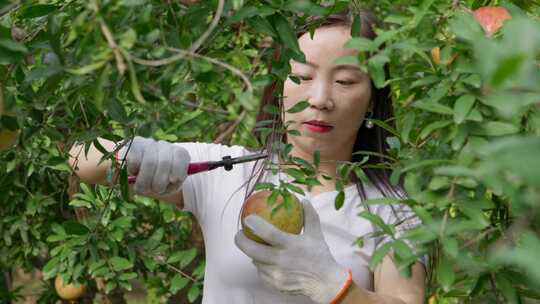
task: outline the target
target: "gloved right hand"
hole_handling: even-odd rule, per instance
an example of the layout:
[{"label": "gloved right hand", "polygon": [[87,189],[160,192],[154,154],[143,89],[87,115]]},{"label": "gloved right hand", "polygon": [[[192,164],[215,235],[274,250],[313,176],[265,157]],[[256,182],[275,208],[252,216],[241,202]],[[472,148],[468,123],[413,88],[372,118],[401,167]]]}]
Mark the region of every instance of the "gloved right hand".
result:
[{"label": "gloved right hand", "polygon": [[171,194],[181,190],[182,184],[186,178],[190,160],[190,156],[187,150],[180,146],[164,141],[157,141],[153,139],[136,136],[132,141],[125,144],[118,152],[118,161],[126,160],[128,174],[137,176],[134,187],[134,191],[139,194],[146,194],[153,193],[161,195]]}]

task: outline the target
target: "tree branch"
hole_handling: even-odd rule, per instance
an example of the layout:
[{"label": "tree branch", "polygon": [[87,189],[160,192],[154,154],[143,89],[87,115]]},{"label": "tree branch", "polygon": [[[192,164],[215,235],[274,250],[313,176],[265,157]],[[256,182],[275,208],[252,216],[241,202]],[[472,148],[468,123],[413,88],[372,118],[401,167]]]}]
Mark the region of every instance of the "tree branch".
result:
[{"label": "tree branch", "polygon": [[214,140],[214,143],[221,143],[226,139],[232,135],[232,134],[236,128],[245,117],[247,114],[247,113],[245,109],[235,121],[234,123],[230,125],[227,129]]},{"label": "tree branch", "polygon": [[109,46],[112,50],[114,54],[116,61],[118,70],[121,76],[124,74],[127,68],[121,53],[117,44],[116,43],[113,35],[106,23],[101,19],[99,20],[101,30],[105,37]]},{"label": "tree branch", "polygon": [[2,17],[7,14],[11,13],[12,11],[17,10],[20,6],[21,5],[20,1],[17,1],[17,2],[10,4],[6,6],[0,10],[0,17]]},{"label": "tree branch", "polygon": [[142,65],[151,66],[155,67],[169,64],[182,59],[186,57],[193,57],[202,59],[225,68],[229,70],[233,73],[240,77],[244,82],[249,92],[253,92],[253,86],[251,82],[245,74],[241,71],[233,66],[213,58],[202,55],[186,50],[174,48],[166,48],[179,54],[164,59],[154,60],[150,60],[138,58],[130,55],[130,59],[134,62]]},{"label": "tree branch", "polygon": [[189,49],[190,52],[196,52],[198,49],[205,41],[215,28],[217,25],[220,19],[223,12],[224,6],[224,0],[219,0],[218,7],[215,15],[209,27]]}]

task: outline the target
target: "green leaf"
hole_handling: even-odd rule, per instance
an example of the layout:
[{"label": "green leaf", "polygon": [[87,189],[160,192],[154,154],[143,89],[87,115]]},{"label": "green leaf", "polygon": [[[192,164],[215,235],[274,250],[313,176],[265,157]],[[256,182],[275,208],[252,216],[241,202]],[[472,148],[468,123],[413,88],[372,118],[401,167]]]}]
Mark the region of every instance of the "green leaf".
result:
[{"label": "green leaf", "polygon": [[305,175],[303,171],[299,169],[295,168],[289,168],[285,170],[286,174],[287,174],[297,180],[303,180],[305,179]]},{"label": "green leaf", "polygon": [[392,246],[392,242],[386,242],[381,246],[376,249],[371,257],[371,258],[368,265],[370,270],[373,272],[383,259],[389,252]]},{"label": "green leaf", "polygon": [[255,186],[255,190],[261,190],[265,189],[272,190],[276,187],[276,185],[272,183],[268,183],[260,182]]},{"label": "green leaf", "polygon": [[305,62],[305,58],[303,54],[300,49],[296,35],[293,30],[291,26],[285,17],[279,14],[275,14],[273,19],[276,30],[280,38],[285,44],[289,49],[293,51],[293,58],[297,61],[301,62]]},{"label": "green leaf", "polygon": [[45,280],[49,279],[55,276],[58,270],[60,259],[59,257],[55,257],[51,259],[43,266],[42,270],[43,276]]},{"label": "green leaf", "polygon": [[345,192],[343,191],[339,191],[339,192],[335,199],[335,209],[338,210],[344,205],[345,196]]},{"label": "green leaf", "polygon": [[391,236],[395,235],[394,234],[394,228],[391,226],[385,223],[382,218],[378,215],[367,211],[362,212],[357,215],[359,216],[366,219],[376,226],[380,228],[387,234]]},{"label": "green leaf", "polygon": [[146,3],[148,1],[144,0],[121,0],[120,3],[122,6],[129,7],[137,7],[142,5]]},{"label": "green leaf", "polygon": [[63,225],[65,230],[67,234],[72,235],[77,235],[79,236],[88,234],[91,231],[86,226],[76,221],[66,221]]},{"label": "green leaf", "polygon": [[52,231],[56,234],[64,236],[67,236],[67,234],[63,227],[57,223],[52,223],[51,226]]},{"label": "green leaf", "polygon": [[290,108],[285,112],[290,113],[297,113],[302,111],[310,106],[310,103],[306,101],[301,101],[297,103],[292,107]]},{"label": "green leaf", "polygon": [[54,5],[38,4],[37,5],[33,5],[22,8],[19,13],[18,18],[25,19],[36,18],[44,16],[56,10],[58,8]]},{"label": "green leaf", "polygon": [[285,186],[292,191],[298,193],[302,195],[305,195],[305,193],[301,188],[290,183],[286,183]]},{"label": "green leaf", "polygon": [[388,56],[383,53],[380,53],[370,58],[368,62],[368,70],[374,84],[376,88],[382,88],[386,85],[385,80],[386,82],[385,64],[390,60]]},{"label": "green leaf", "polygon": [[171,281],[170,291],[172,294],[176,294],[179,291],[186,287],[189,282],[189,280],[181,275],[180,274],[176,274]]},{"label": "green leaf", "polygon": [[197,251],[195,248],[193,248],[189,249],[175,252],[167,261],[167,263],[175,263],[180,262],[180,267],[183,268],[189,264],[194,260],[197,255]]},{"label": "green leaf", "polygon": [[244,6],[236,12],[233,16],[229,18],[228,22],[235,23],[241,21],[245,19],[248,19],[258,15],[259,11],[257,7],[253,6]]},{"label": "green leaf", "polygon": [[408,143],[409,141],[409,137],[410,133],[413,128],[413,127],[416,122],[416,116],[414,112],[410,112],[404,115],[406,116],[403,119],[403,125],[401,135],[401,139],[404,143]]},{"label": "green leaf", "polygon": [[46,241],[52,243],[64,240],[68,237],[64,235],[51,235],[47,237]]},{"label": "green leaf", "polygon": [[433,75],[429,75],[431,76],[426,76],[419,79],[411,83],[410,87],[413,88],[427,86],[431,84],[437,83],[441,81],[441,79],[439,76]]},{"label": "green leaf", "polygon": [[14,40],[4,38],[0,38],[0,49],[4,49],[15,52],[23,53],[27,53],[28,51],[27,47],[23,44],[18,42],[12,41]]},{"label": "green leaf", "polygon": [[128,229],[131,227],[131,223],[134,219],[134,217],[130,216],[122,216],[122,217],[115,219],[111,224],[111,226],[114,226],[126,229]]},{"label": "green leaf", "polygon": [[112,290],[116,289],[118,284],[114,281],[111,281],[107,282],[107,283],[105,287],[105,291],[106,293],[110,293]]},{"label": "green leaf", "polygon": [[308,0],[298,0],[294,1],[285,1],[285,2],[281,9],[289,11],[310,16],[320,16],[324,15],[326,11],[325,8],[315,4]]},{"label": "green leaf", "polygon": [[443,290],[448,291],[450,290],[452,285],[453,285],[455,278],[455,273],[452,266],[454,264],[444,256],[440,258],[436,273],[438,283],[442,286]]},{"label": "green leaf", "polygon": [[345,48],[350,48],[355,49],[361,52],[365,51],[370,52],[374,51],[376,50],[376,46],[372,40],[362,37],[355,37],[351,39],[345,44]]},{"label": "green leaf", "polygon": [[101,68],[102,67],[109,61],[105,60],[102,60],[104,61],[100,61],[92,63],[82,67],[76,68],[66,68],[65,71],[72,74],[79,75],[85,75],[90,73]]},{"label": "green leaf", "polygon": [[514,134],[519,132],[521,129],[513,124],[497,121],[491,121],[483,124],[479,125],[480,126],[471,132],[476,135],[493,136],[500,136]]},{"label": "green leaf", "polygon": [[469,41],[480,41],[486,38],[484,32],[477,21],[475,19],[472,14],[462,11],[458,11],[454,16],[450,22],[450,26],[453,32],[461,39]]},{"label": "green leaf", "polygon": [[454,106],[454,121],[456,124],[460,124],[464,121],[474,105],[475,101],[475,97],[471,95],[462,95],[456,102]]},{"label": "green leaf", "polygon": [[280,110],[277,106],[270,104],[266,104],[265,106],[264,104],[263,110],[264,112],[276,115],[278,115],[280,114]]},{"label": "green leaf", "polygon": [[507,302],[505,303],[519,303],[522,302],[518,300],[518,295],[517,290],[513,285],[511,281],[507,278],[504,272],[501,272],[496,275],[495,280],[497,288],[497,289],[501,291],[503,295]]},{"label": "green leaf", "polygon": [[320,152],[319,150],[315,150],[313,157],[314,161],[314,165],[317,169],[319,167],[320,163]]},{"label": "green leaf", "polygon": [[125,258],[116,256],[109,259],[108,261],[111,265],[114,271],[121,271],[129,269],[133,267],[133,265],[130,261]]},{"label": "green leaf", "polygon": [[499,248],[490,256],[490,260],[500,265],[508,265],[511,267],[516,267],[524,271],[529,279],[540,283],[540,268],[537,262],[538,259],[537,254],[540,250],[540,240],[537,235],[530,232],[526,232],[519,236],[518,242],[519,246],[506,246]]},{"label": "green leaf", "polygon": [[360,37],[362,28],[361,27],[362,23],[361,22],[361,18],[359,15],[355,15],[351,26],[351,37]]},{"label": "green leaf", "polygon": [[126,281],[132,280],[137,278],[137,273],[133,272],[129,272],[127,273],[123,273],[119,276],[118,277],[119,280]]},{"label": "green leaf", "polygon": [[92,206],[89,202],[84,200],[75,199],[69,202],[69,206],[80,208],[82,207],[90,209],[92,208]]},{"label": "green leaf", "polygon": [[201,292],[201,290],[199,284],[192,284],[188,292],[188,299],[190,303],[192,303],[200,296]]},{"label": "green leaf", "polygon": [[419,135],[419,139],[424,139],[428,137],[430,134],[436,130],[449,126],[453,122],[449,121],[441,120],[440,121],[436,121],[430,124],[423,128]]},{"label": "green leaf", "polygon": [[359,59],[358,61],[358,56],[353,56],[347,55],[349,56],[342,56],[336,59],[334,62],[335,65],[359,65],[360,63]]},{"label": "green leaf", "polygon": [[292,130],[287,130],[287,134],[291,135],[292,136],[301,136],[301,132],[297,130],[291,129]]},{"label": "green leaf", "polygon": [[515,78],[516,74],[521,68],[526,59],[526,57],[522,54],[513,54],[513,55],[505,58],[499,59],[497,68],[492,75],[491,81],[494,87],[498,87],[502,85],[507,79],[511,78]]},{"label": "green leaf", "polygon": [[441,104],[435,103],[430,102],[425,100],[420,100],[413,103],[412,106],[429,112],[447,115],[453,115],[453,110],[449,107]]}]

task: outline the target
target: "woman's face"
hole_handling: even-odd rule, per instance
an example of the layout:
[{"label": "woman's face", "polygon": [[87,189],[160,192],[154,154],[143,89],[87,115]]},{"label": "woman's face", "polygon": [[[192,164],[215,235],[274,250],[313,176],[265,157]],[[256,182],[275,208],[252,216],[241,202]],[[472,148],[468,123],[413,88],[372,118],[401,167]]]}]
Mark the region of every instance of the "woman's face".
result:
[{"label": "woman's face", "polygon": [[294,146],[293,153],[306,156],[312,155],[315,150],[319,150],[324,158],[337,160],[350,159],[357,133],[370,106],[371,90],[371,81],[368,75],[361,71],[359,67],[352,65],[339,65],[334,62],[342,56],[357,56],[357,50],[344,48],[344,44],[350,39],[350,27],[342,26],[330,26],[317,29],[312,40],[308,32],[299,38],[299,46],[306,56],[307,64],[291,61],[291,74],[301,80],[298,84],[288,78],[284,84],[283,100],[285,109],[289,109],[300,101],[306,101],[311,105],[300,113],[285,113],[285,121],[290,123],[289,128],[300,131],[301,136],[287,135],[288,142]]}]

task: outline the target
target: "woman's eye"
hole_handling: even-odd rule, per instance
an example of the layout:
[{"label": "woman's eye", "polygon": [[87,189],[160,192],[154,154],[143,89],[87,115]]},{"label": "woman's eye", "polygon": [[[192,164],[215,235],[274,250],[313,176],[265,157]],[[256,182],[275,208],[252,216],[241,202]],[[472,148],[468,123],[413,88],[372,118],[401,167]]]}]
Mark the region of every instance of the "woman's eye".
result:
[{"label": "woman's eye", "polygon": [[309,76],[301,75],[296,75],[297,77],[303,81],[308,81],[313,79]]},{"label": "woman's eye", "polygon": [[348,85],[352,85],[356,83],[355,81],[347,80],[337,80],[336,82],[341,85],[348,86]]},{"label": "woman's eye", "polygon": [[291,74],[289,77],[292,81],[298,84],[301,81],[308,81],[313,79],[310,76],[294,74]]}]

